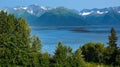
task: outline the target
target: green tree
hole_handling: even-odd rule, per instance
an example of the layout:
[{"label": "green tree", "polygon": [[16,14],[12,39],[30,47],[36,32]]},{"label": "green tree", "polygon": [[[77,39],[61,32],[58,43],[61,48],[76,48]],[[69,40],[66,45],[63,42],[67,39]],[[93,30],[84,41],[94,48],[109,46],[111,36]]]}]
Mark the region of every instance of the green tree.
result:
[{"label": "green tree", "polygon": [[32,41],[31,50],[35,52],[41,52],[42,45],[41,42],[37,36],[33,36],[32,39]]},{"label": "green tree", "polygon": [[7,12],[1,11],[0,14],[0,65],[4,67],[5,66],[27,66],[29,61],[28,58],[29,47],[30,39],[29,34],[30,36],[30,29],[28,25],[27,24],[25,19],[19,18],[18,19],[13,16],[15,15],[9,14],[5,13]]},{"label": "green tree", "polygon": [[55,63],[54,64],[55,67],[66,67],[71,64],[68,62],[69,57],[72,56],[72,49],[69,47],[65,46],[64,47],[60,41],[58,44],[57,50],[56,48],[55,53],[55,55],[53,57]]},{"label": "green tree", "polygon": [[73,63],[71,67],[86,67],[85,61],[84,61],[81,49],[79,47],[75,52],[72,57],[72,61],[71,62]]},{"label": "green tree", "polygon": [[49,52],[46,52],[43,54],[42,55],[39,59],[40,63],[40,66],[38,67],[42,66],[40,67],[49,67],[50,66],[50,62],[49,61],[50,57],[48,53]]},{"label": "green tree", "polygon": [[86,61],[99,62],[99,63],[103,62],[103,57],[104,55],[103,54],[105,49],[103,44],[99,43],[89,43],[85,44],[85,45],[81,47],[82,53],[83,54]]},{"label": "green tree", "polygon": [[29,58],[30,62],[28,67],[49,67],[49,62],[50,64],[49,60],[49,56],[48,52],[47,52],[43,54],[42,54],[38,52],[32,52],[31,54],[30,52]]},{"label": "green tree", "polygon": [[120,67],[120,48],[118,48],[117,54],[115,59],[116,65],[119,65]]},{"label": "green tree", "polygon": [[118,38],[117,37],[116,32],[114,28],[112,28],[110,32],[111,33],[109,37],[108,36],[109,41],[108,45],[109,44],[109,46],[107,46],[105,53],[105,57],[106,63],[114,65],[116,65],[116,62],[115,62],[117,54],[118,54],[118,48],[116,43]]},{"label": "green tree", "polygon": [[116,32],[114,28],[112,28],[110,32],[111,34],[109,37],[109,43],[108,43],[110,48],[117,48],[117,44],[116,44],[118,37],[116,36]]}]

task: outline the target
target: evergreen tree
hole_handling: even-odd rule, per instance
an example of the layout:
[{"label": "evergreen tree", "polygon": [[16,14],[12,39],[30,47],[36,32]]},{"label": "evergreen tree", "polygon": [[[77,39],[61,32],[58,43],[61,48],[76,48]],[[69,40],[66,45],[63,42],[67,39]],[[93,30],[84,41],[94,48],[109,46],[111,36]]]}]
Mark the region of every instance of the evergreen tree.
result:
[{"label": "evergreen tree", "polygon": [[108,43],[110,48],[117,48],[117,44],[116,44],[118,37],[117,39],[116,33],[114,28],[112,28],[110,32],[111,34],[109,37],[109,43]]},{"label": "evergreen tree", "polygon": [[29,45],[30,41],[29,34],[30,36],[30,29],[27,24],[25,20],[26,19],[18,18],[18,19],[13,16],[15,15],[9,14],[5,13],[7,12],[1,11],[0,14],[0,54],[1,52],[0,57],[0,65],[4,67],[5,66],[27,66],[29,61],[28,58]]},{"label": "evergreen tree", "polygon": [[25,49],[30,48],[30,31],[31,31],[28,25],[27,24],[26,20],[21,18],[19,18],[18,17],[17,22],[15,26],[16,27],[15,31],[14,31],[16,36],[18,39],[19,46],[18,47],[22,49]]},{"label": "evergreen tree", "polygon": [[38,37],[34,36],[32,38],[32,45],[31,50],[35,52],[41,52],[42,45],[41,42]]},{"label": "evergreen tree", "polygon": [[65,46],[64,47],[60,41],[58,44],[57,50],[56,48],[55,53],[55,54],[53,58],[55,62],[55,65],[53,66],[58,67],[68,67],[66,66],[70,65],[68,61],[69,56],[72,56],[71,52],[72,54],[72,49],[69,47]]},{"label": "evergreen tree", "polygon": [[110,45],[106,48],[105,57],[106,63],[114,65],[116,64],[116,60],[115,62],[116,58],[116,57],[118,53],[118,48],[116,43],[118,38],[117,37],[116,32],[113,27],[110,32],[111,33],[109,37],[108,36],[109,42],[108,44]]},{"label": "evergreen tree", "polygon": [[79,47],[73,55],[73,60],[72,61],[73,65],[70,67],[86,67],[85,61],[84,61],[81,49]]},{"label": "evergreen tree", "polygon": [[120,48],[118,48],[117,54],[115,59],[116,65],[119,65],[120,67]]},{"label": "evergreen tree", "polygon": [[116,64],[115,60],[117,55],[118,50],[117,52],[118,48],[117,50],[117,43],[116,45],[117,39],[116,33],[113,27],[111,30],[111,35],[109,37],[109,44],[108,49],[112,50],[111,51],[111,54],[109,55],[111,55],[109,60],[111,64],[115,65]]},{"label": "evergreen tree", "polygon": [[40,59],[39,57],[40,65],[39,67],[41,66],[42,67],[49,67],[50,65],[49,59],[50,57],[47,51],[46,53],[45,51],[44,55],[43,53]]}]

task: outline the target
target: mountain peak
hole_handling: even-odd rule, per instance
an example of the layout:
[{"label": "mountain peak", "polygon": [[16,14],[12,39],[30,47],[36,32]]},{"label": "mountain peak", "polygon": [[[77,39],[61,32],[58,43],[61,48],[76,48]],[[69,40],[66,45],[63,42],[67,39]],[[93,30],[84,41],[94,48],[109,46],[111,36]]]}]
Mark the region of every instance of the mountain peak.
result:
[{"label": "mountain peak", "polygon": [[65,25],[66,26],[69,25],[67,26],[78,25],[88,25],[86,24],[93,25],[112,25],[110,24],[116,25],[120,24],[120,7],[112,7],[100,9],[96,8],[92,9],[85,9],[81,11],[78,11],[70,9],[63,7],[51,8],[43,6],[38,6],[40,5],[32,4],[34,5],[24,6],[16,7],[11,9],[7,8],[8,9],[0,9],[1,10],[8,11],[6,12],[15,14],[16,17],[22,17],[26,18],[30,25],[49,25],[47,26],[52,25],[50,26],[54,25],[59,26]]},{"label": "mountain peak", "polygon": [[79,14],[83,16],[91,15],[95,14],[99,15],[109,13],[107,12],[115,11],[119,13],[120,9],[120,7],[109,7],[110,8],[97,9],[99,8],[89,9],[85,9],[81,10]]},{"label": "mountain peak", "polygon": [[33,15],[39,16],[50,9],[51,8],[43,7],[45,6],[41,6],[34,4],[27,6],[22,6],[13,8],[10,12],[13,12],[11,13],[16,12],[16,13],[19,12],[21,13],[21,11],[23,15],[23,12],[26,12]]}]

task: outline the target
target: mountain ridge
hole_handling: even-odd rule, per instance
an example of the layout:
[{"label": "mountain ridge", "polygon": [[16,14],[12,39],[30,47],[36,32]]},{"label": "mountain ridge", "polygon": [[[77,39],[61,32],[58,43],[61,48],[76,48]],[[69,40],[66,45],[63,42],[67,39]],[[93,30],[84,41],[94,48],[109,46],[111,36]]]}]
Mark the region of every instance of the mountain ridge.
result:
[{"label": "mountain ridge", "polygon": [[13,8],[1,9],[0,10],[3,10],[9,13],[13,13],[16,17],[22,17],[27,19],[29,25],[32,26],[76,26],[91,25],[120,25],[120,6],[116,7],[112,7],[100,9],[96,8],[92,9],[84,9],[80,11],[75,10],[66,8],[65,7],[61,7],[53,8],[47,7],[36,5],[30,5],[28,6],[22,6]]}]

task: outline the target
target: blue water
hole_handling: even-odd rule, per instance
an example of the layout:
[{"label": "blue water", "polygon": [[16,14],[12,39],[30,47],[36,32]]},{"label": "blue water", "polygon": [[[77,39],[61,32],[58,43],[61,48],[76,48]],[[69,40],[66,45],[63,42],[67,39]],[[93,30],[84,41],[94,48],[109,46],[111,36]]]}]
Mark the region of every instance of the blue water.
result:
[{"label": "blue water", "polygon": [[[108,36],[110,35],[110,31],[111,27],[76,27],[62,28],[60,29],[59,27],[59,29],[55,27],[54,29],[54,27],[50,28],[52,27],[44,28],[36,27],[32,27],[32,33],[30,34],[35,35],[37,35],[40,39],[42,42],[42,52],[46,52],[47,51],[51,54],[53,54],[57,46],[57,43],[60,41],[65,45],[72,47],[73,51],[74,51],[78,48],[86,43],[91,42],[100,42],[104,44],[105,44],[105,46],[109,44],[107,44],[108,42]],[[120,45],[120,26],[116,26],[118,27],[115,27],[117,34],[117,35],[119,38],[117,43],[119,43]],[[75,31],[73,30],[77,30],[75,29],[80,30],[78,29],[83,30],[87,30],[85,31]]]}]

